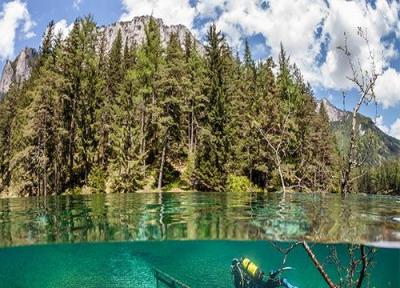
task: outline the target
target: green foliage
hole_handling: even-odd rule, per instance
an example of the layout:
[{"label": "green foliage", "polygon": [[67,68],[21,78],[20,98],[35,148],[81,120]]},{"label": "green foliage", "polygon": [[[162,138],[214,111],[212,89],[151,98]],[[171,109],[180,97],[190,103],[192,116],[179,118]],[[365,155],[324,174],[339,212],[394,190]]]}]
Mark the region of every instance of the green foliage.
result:
[{"label": "green foliage", "polygon": [[106,174],[102,169],[101,167],[94,167],[91,171],[88,177],[88,186],[92,189],[94,193],[105,193],[106,189],[106,181],[105,183],[106,178]]},{"label": "green foliage", "polygon": [[360,193],[373,194],[383,194],[400,195],[400,160],[398,159],[383,162],[383,163],[378,166],[374,166],[361,169],[357,169],[354,173],[354,190]]},{"label": "green foliage", "polygon": [[245,176],[238,176],[230,174],[227,178],[226,191],[233,192],[254,192],[260,189],[255,188],[251,181]]},{"label": "green foliage", "polygon": [[165,48],[161,41],[160,28],[152,17],[146,25],[144,43],[132,43],[119,32],[113,43],[106,43],[106,36],[97,30],[92,17],[77,19],[69,36],[63,41],[53,35],[53,22],[49,25],[37,63],[30,79],[21,87],[14,86],[0,104],[0,190],[9,195],[43,195],[88,192],[96,193],[127,192],[143,189],[226,190],[236,191],[279,190],[283,185],[298,190],[334,190],[337,171],[336,153],[326,113],[323,106],[317,114],[311,88],[304,81],[299,70],[291,64],[283,48],[280,54],[278,76],[274,75],[275,64],[272,59],[257,63],[252,59],[250,47],[246,40],[243,62],[233,55],[222,34],[212,25],[209,31],[204,56],[191,34],[186,34],[183,44],[176,33],[172,33]]}]

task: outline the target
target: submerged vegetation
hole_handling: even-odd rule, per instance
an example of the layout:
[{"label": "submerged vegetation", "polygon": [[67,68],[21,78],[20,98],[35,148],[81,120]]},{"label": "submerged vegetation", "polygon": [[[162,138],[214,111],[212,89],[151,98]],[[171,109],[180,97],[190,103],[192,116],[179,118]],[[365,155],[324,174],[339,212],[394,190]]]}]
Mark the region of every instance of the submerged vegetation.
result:
[{"label": "submerged vegetation", "polygon": [[181,44],[177,34],[172,33],[166,48],[162,45],[159,26],[152,17],[145,28],[146,34],[144,42],[140,44],[125,42],[119,32],[110,51],[106,51],[106,42],[90,16],[76,21],[69,37],[63,41],[59,35],[54,35],[54,22],[50,24],[44,37],[39,57],[31,77],[21,86],[15,85],[0,103],[0,192],[6,196],[49,195],[80,191],[92,193],[163,189],[212,190],[264,190],[339,191],[340,159],[324,105],[318,111],[311,87],[304,80],[298,68],[290,62],[282,46],[277,64],[271,59],[256,63],[252,58],[250,47],[246,42],[243,60],[233,52],[214,25],[209,28],[205,49],[199,49],[198,44],[189,33]]}]

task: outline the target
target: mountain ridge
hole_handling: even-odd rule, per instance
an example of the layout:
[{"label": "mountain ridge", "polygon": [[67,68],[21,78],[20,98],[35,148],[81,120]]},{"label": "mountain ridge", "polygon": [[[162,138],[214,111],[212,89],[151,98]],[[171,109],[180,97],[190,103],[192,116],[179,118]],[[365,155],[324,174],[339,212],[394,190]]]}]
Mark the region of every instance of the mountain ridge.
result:
[{"label": "mountain ridge", "polygon": [[[358,130],[361,135],[364,135],[369,132],[376,140],[376,144],[377,154],[374,160],[369,164],[378,164],[387,159],[400,157],[400,140],[389,135],[382,131],[371,118],[359,113],[357,119],[358,125]],[[335,134],[338,147],[340,151],[346,151],[348,143],[350,138],[351,132],[352,112],[340,109],[334,106],[328,99],[324,98],[317,101],[317,110],[321,108],[321,103],[323,103],[325,108],[334,133]]]}]

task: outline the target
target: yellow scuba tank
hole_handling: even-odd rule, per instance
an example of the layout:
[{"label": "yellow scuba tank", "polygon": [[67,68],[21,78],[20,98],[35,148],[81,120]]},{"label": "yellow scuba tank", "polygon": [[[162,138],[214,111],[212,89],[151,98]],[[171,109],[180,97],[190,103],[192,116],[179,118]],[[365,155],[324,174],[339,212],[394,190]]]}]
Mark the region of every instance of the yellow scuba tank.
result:
[{"label": "yellow scuba tank", "polygon": [[247,258],[243,258],[241,262],[243,269],[252,277],[256,279],[261,279],[262,277],[262,273],[258,267],[252,262]]}]

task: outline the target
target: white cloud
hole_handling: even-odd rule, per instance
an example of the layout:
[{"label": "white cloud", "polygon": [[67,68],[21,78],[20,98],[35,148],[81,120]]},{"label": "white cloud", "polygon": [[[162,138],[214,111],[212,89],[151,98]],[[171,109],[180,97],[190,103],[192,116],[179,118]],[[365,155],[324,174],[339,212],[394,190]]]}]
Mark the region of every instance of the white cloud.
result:
[{"label": "white cloud", "polygon": [[377,102],[381,104],[385,108],[393,107],[400,103],[400,73],[392,68],[388,68],[383,74],[383,75],[378,78],[376,85],[375,91]]},{"label": "white cloud", "polygon": [[73,27],[73,23],[72,22],[69,26],[66,21],[67,20],[63,19],[54,24],[54,35],[56,35],[61,34],[61,38],[64,39],[68,36],[71,31]]},{"label": "white cloud", "polygon": [[[366,63],[369,55],[369,50],[361,38],[357,36],[357,28],[361,27],[367,31],[370,46],[376,55],[376,65],[379,73],[389,68],[389,61],[399,56],[392,42],[382,39],[391,33],[400,36],[400,23],[399,19],[400,7],[400,1],[376,0],[373,6],[370,1],[362,0],[349,1],[343,0],[297,0],[289,1],[273,0],[267,2],[259,0],[219,0],[215,1],[207,0],[200,0],[196,7],[199,17],[213,17],[218,27],[227,35],[227,39],[233,47],[239,47],[243,38],[260,33],[266,38],[266,43],[271,49],[273,58],[277,56],[282,42],[291,58],[299,67],[302,71],[306,80],[316,85],[337,90],[346,90],[351,89],[353,84],[345,77],[351,73],[347,61],[337,47],[344,44],[344,33],[346,32],[349,38],[349,46],[353,57],[361,59],[361,63]],[[200,34],[205,32],[205,29],[201,29]],[[387,106],[393,105],[386,102]]]},{"label": "white cloud", "polygon": [[380,116],[376,118],[376,123],[375,123],[379,129],[380,128],[384,133],[388,134],[390,130],[390,128],[384,124],[384,121],[383,116]]},{"label": "white cloud", "polygon": [[344,45],[344,33],[347,33],[349,40],[348,45],[354,59],[360,59],[363,69],[367,69],[369,54],[368,47],[363,39],[357,36],[357,26],[366,31],[371,50],[375,55],[376,59],[376,68],[378,73],[382,72],[389,64],[389,60],[396,56],[393,43],[388,43],[382,40],[384,36],[396,31],[398,22],[398,14],[400,10],[400,6],[399,2],[393,1],[389,3],[385,0],[377,0],[375,9],[368,3],[360,0],[356,1],[335,0],[330,2],[329,15],[326,19],[323,29],[324,34],[329,40],[326,60],[321,67],[320,81],[323,86],[327,88],[342,89],[349,89],[354,85],[344,76],[351,75],[351,71],[346,58],[336,47]]},{"label": "white cloud", "polygon": [[396,138],[400,140],[400,118],[397,118],[395,122],[391,125],[390,131],[390,135],[391,135]]},{"label": "white cloud", "polygon": [[162,18],[167,25],[171,25],[182,24],[190,28],[191,28],[195,15],[195,8],[191,7],[189,1],[185,0],[122,0],[122,3],[124,11],[123,15],[121,16],[121,20],[124,21],[131,20],[134,16],[151,15],[151,14],[155,17]]},{"label": "white cloud", "polygon": [[74,0],[73,2],[73,6],[75,9],[79,9],[79,7],[81,3],[83,0]]},{"label": "white cloud", "polygon": [[320,53],[320,44],[321,40],[316,39],[315,34],[318,28],[321,27],[323,18],[327,16],[327,7],[324,0],[300,0],[290,1],[272,0],[268,1],[269,8],[263,7],[263,1],[255,0],[232,0],[228,1],[200,1],[197,7],[200,15],[204,12],[209,13],[205,16],[215,16],[218,10],[220,15],[216,22],[217,27],[222,30],[233,47],[238,47],[244,38],[260,33],[266,38],[266,43],[271,49],[273,58],[278,56],[281,41],[290,55],[300,67],[309,81],[314,80],[315,76],[315,72],[313,68],[316,56]]},{"label": "white cloud", "polygon": [[385,133],[391,136],[400,140],[400,118],[397,118],[392,125],[388,126],[387,127],[384,123],[383,117],[382,116],[378,116],[376,120],[376,125]]},{"label": "white cloud", "polygon": [[[273,57],[277,57],[282,42],[292,61],[296,63],[301,70],[305,79],[315,86],[319,86],[336,90],[349,90],[355,86],[345,77],[351,74],[350,68],[345,57],[337,48],[344,44],[344,32],[348,35],[349,40],[348,44],[354,58],[359,58],[361,63],[368,63],[369,50],[361,38],[357,36],[357,28],[361,27],[367,31],[370,47],[375,54],[377,73],[383,73],[383,77],[378,81],[377,90],[378,102],[385,107],[390,107],[399,103],[398,95],[393,92],[400,89],[390,89],[386,84],[397,79],[397,88],[399,84],[399,73],[390,68],[390,62],[400,56],[394,44],[395,40],[400,38],[400,1],[375,0],[373,4],[368,0],[294,0],[290,1],[274,0],[199,0],[193,8],[188,0],[121,0],[124,8],[121,20],[129,20],[135,16],[152,14],[156,17],[163,18],[167,24],[183,24],[189,27],[193,27],[194,20],[198,18],[205,24],[201,27],[195,27],[195,35],[204,36],[211,21],[215,22],[217,26],[225,35],[233,48],[242,47],[242,42],[245,37],[250,37],[259,33],[266,39],[265,44],[269,47]],[[389,35],[396,35],[396,37],[385,37]]]},{"label": "white cloud", "polygon": [[31,19],[26,3],[19,0],[15,0],[3,4],[2,10],[0,13],[0,33],[1,37],[0,46],[0,59],[5,59],[13,56],[14,53],[15,39],[17,29],[20,28],[25,38],[31,38],[35,36],[35,35],[32,29],[35,25],[35,22],[31,20]]}]

